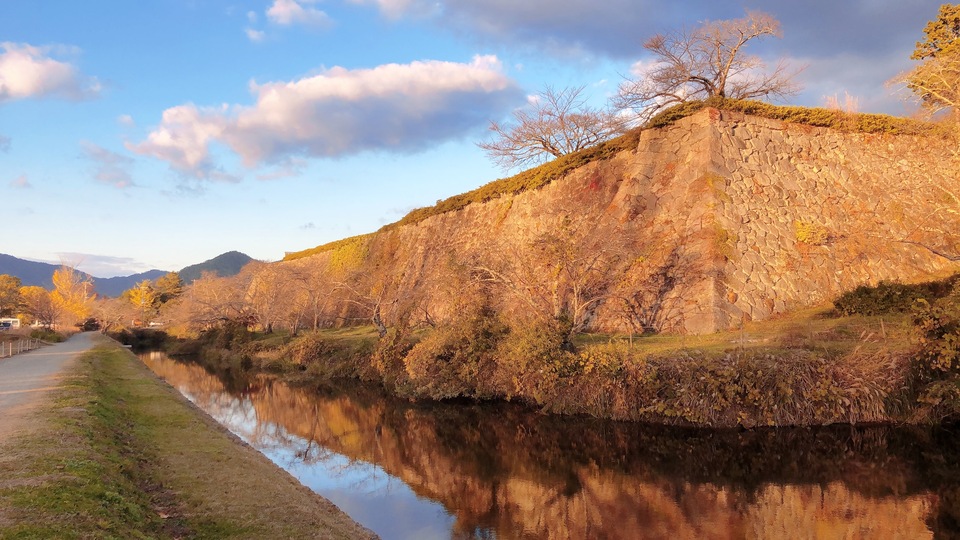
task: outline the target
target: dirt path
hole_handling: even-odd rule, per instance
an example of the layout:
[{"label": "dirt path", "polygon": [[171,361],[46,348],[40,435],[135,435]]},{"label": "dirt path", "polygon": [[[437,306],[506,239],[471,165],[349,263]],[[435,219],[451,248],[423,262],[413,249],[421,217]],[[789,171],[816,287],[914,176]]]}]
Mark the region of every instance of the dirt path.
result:
[{"label": "dirt path", "polygon": [[71,364],[80,354],[90,349],[93,345],[90,333],[80,333],[61,343],[0,360],[0,442],[17,433],[27,416],[27,412],[38,403],[39,399],[45,392],[58,387],[63,376],[64,368]]}]

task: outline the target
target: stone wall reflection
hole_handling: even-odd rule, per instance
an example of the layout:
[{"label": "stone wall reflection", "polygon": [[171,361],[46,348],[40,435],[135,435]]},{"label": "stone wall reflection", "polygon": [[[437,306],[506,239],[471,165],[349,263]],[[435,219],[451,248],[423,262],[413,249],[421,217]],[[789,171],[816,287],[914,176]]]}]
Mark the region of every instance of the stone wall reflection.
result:
[{"label": "stone wall reflection", "polygon": [[480,531],[495,531],[497,538],[666,538],[932,538],[944,512],[938,503],[949,488],[921,477],[914,457],[922,452],[896,449],[918,444],[915,434],[879,429],[721,433],[667,430],[641,426],[534,415],[518,407],[474,405],[424,406],[387,398],[361,386],[338,392],[295,389],[267,379],[254,379],[232,395],[219,380],[197,365],[174,362],[159,355],[143,358],[152,369],[216,416],[228,417],[255,446],[285,445],[302,461],[318,460],[330,451],[375,464],[407,483],[417,494],[441,502],[457,520],[453,537],[472,538]]}]

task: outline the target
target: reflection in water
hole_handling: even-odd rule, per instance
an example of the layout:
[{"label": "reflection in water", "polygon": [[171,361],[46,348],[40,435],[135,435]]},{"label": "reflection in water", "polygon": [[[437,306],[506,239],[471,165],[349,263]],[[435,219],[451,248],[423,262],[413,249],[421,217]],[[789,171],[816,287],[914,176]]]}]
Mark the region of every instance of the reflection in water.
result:
[{"label": "reflection in water", "polygon": [[623,538],[896,538],[911,539],[955,536],[960,513],[960,439],[950,432],[880,428],[792,429],[729,432],[671,429],[593,420],[537,415],[517,406],[464,404],[422,405],[394,399],[365,387],[318,391],[293,388],[263,377],[226,384],[197,365],[169,360],[160,353],[148,353],[142,361],[191,400],[303,482],[384,538],[496,538],[500,539]]}]

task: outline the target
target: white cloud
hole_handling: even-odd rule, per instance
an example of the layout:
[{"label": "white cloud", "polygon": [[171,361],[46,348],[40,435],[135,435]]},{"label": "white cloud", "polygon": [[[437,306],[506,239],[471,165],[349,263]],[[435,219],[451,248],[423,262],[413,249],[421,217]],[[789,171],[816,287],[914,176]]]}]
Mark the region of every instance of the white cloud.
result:
[{"label": "white cloud", "polygon": [[271,21],[277,24],[287,26],[295,24],[300,24],[309,26],[322,27],[329,26],[332,22],[330,18],[324,11],[311,7],[315,0],[274,0],[273,4],[266,12],[267,18]]},{"label": "white cloud", "polygon": [[247,16],[247,20],[251,23],[256,23],[258,19],[258,16],[256,12],[252,11],[248,11],[246,15]]},{"label": "white cloud", "polygon": [[379,150],[409,152],[465,135],[523,101],[523,94],[504,73],[496,56],[476,56],[470,64],[436,61],[383,65],[370,69],[349,70],[338,66],[316,75],[289,82],[251,83],[251,91],[257,99],[255,105],[206,108],[185,104],[165,111],[160,125],[141,143],[128,145],[129,150],[168,161],[173,168],[204,179],[214,166],[209,149],[213,142],[224,143],[241,157],[247,168],[269,163],[281,163],[293,156],[334,157]]},{"label": "white cloud", "polygon": [[73,252],[56,252],[59,260],[53,264],[59,264],[65,262],[90,275],[100,278],[107,278],[119,276],[127,276],[153,269],[149,266],[135,259],[122,257]]},{"label": "white cloud", "polygon": [[12,187],[24,189],[31,188],[32,184],[30,183],[28,178],[26,174],[21,174],[20,176],[13,180],[10,184]]},{"label": "white cloud", "polygon": [[126,143],[126,147],[133,152],[154,157],[168,162],[176,170],[200,177],[207,177],[214,169],[209,156],[208,147],[212,141],[222,136],[225,124],[224,116],[227,108],[213,109],[201,109],[192,104],[187,104],[168,109],[163,113],[160,126],[149,134],[147,140],[139,144]]},{"label": "white cloud", "polygon": [[56,96],[71,99],[82,99],[96,96],[100,90],[99,82],[95,78],[82,76],[74,66],[66,62],[57,60],[48,55],[54,50],[48,47],[37,47],[26,44],[3,42],[0,47],[0,102],[36,97]]},{"label": "white cloud", "polygon": [[121,125],[131,127],[135,126],[135,122],[132,116],[128,114],[124,114],[117,117],[117,122]]},{"label": "white cloud", "polygon": [[87,158],[93,161],[95,165],[94,178],[101,182],[121,189],[130,187],[134,185],[129,168],[135,162],[132,158],[113,152],[88,141],[82,141],[81,146]]},{"label": "white cloud", "polygon": [[249,28],[248,27],[245,31],[246,35],[250,41],[257,43],[262,42],[265,38],[265,32]]}]

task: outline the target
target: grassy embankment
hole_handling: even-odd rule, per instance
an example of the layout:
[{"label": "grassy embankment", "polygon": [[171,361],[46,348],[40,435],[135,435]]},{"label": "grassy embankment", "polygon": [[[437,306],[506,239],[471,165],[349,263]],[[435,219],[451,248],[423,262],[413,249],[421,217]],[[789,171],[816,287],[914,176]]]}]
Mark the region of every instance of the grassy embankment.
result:
[{"label": "grassy embankment", "polygon": [[146,369],[136,358],[113,342],[106,341],[81,358],[67,380],[30,423],[31,428],[13,440],[0,442],[0,538],[361,538],[368,534],[330,503],[318,497],[251,448],[238,441]]},{"label": "grassy embankment", "polygon": [[721,427],[769,425],[814,425],[838,423],[933,423],[957,417],[960,407],[960,290],[953,279],[914,286],[885,283],[878,288],[861,288],[839,299],[834,307],[803,310],[776,320],[748,323],[740,330],[701,336],[659,335],[638,337],[587,335],[578,337],[575,352],[563,348],[564,330],[555,321],[534,325],[512,324],[483,309],[465,312],[462,319],[431,331],[394,328],[380,341],[372,329],[362,328],[323,331],[299,336],[253,334],[237,328],[209,332],[203,341],[183,349],[201,352],[208,366],[227,375],[253,371],[271,371],[287,379],[312,384],[346,377],[375,382],[402,396],[419,399],[469,398],[518,400],[551,412],[670,424]]}]

